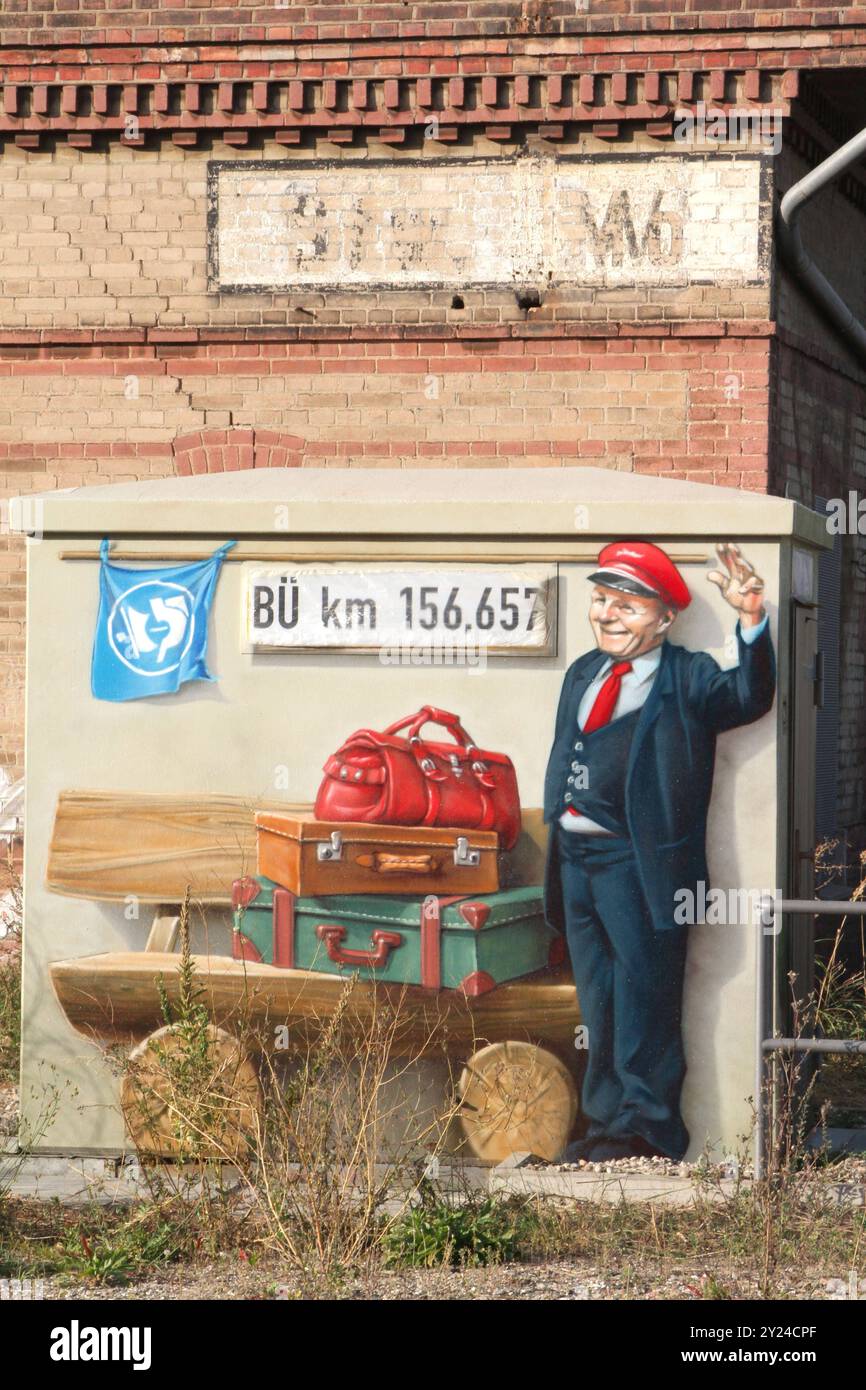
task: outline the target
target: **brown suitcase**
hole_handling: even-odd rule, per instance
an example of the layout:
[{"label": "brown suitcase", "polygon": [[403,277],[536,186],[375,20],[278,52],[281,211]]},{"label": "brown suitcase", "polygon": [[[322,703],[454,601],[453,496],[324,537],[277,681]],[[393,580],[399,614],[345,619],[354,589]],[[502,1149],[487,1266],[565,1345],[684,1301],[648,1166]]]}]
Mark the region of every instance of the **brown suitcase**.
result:
[{"label": "brown suitcase", "polygon": [[300,896],[367,893],[378,894],[470,894],[499,891],[498,840],[497,832],[455,828],[399,826],[350,822],[317,821],[312,814],[267,812],[256,813],[257,872]]}]

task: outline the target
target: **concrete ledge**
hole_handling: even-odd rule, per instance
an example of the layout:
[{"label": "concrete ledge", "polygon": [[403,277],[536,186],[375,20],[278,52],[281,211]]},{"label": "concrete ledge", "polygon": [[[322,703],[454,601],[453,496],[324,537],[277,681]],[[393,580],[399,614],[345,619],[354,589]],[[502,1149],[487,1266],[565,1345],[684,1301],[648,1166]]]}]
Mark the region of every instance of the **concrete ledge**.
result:
[{"label": "concrete ledge", "polygon": [[733,1179],[724,1179],[712,1184],[698,1182],[687,1176],[644,1173],[605,1173],[528,1167],[504,1173],[492,1170],[488,1190],[509,1195],[515,1194],[565,1198],[578,1201],[617,1203],[624,1201],[655,1202],[679,1206],[690,1205],[698,1200],[723,1202],[736,1195],[737,1185]]},{"label": "concrete ledge", "polygon": [[[640,1172],[601,1172],[537,1166],[441,1165],[427,1174],[442,1194],[456,1201],[470,1192],[600,1203],[643,1202],[684,1207],[700,1202],[724,1203],[751,1187],[751,1181],[722,1178],[711,1182],[683,1175],[669,1175]],[[197,1168],[169,1168],[163,1176],[159,1167],[144,1169],[136,1159],[101,1158],[92,1156],[0,1155],[0,1189],[12,1197],[45,1201],[56,1199],[70,1207],[95,1202],[106,1205],[134,1202],[149,1197],[161,1179],[167,1189],[196,1193],[200,1179]],[[844,1207],[866,1207],[866,1183],[842,1182],[803,1183],[804,1201],[813,1193]],[[236,1170],[225,1164],[220,1179],[226,1189],[238,1181]],[[387,1165],[378,1165],[377,1176],[386,1176]],[[406,1186],[411,1188],[413,1180],[407,1173]],[[402,1201],[395,1191],[395,1205]]]},{"label": "concrete ledge", "polygon": [[[77,1206],[95,1202],[106,1205],[127,1203],[149,1197],[160,1176],[158,1168],[145,1172],[137,1161],[78,1156],[17,1155],[8,1157],[0,1156],[0,1190],[5,1190],[11,1197],[43,1201],[58,1200],[64,1205]],[[168,1185],[175,1189],[182,1184],[185,1192],[194,1193],[197,1185],[197,1170],[191,1167],[185,1172],[174,1168]],[[225,1167],[222,1176],[228,1188],[234,1179],[234,1170]]]},{"label": "concrete ledge", "polygon": [[809,1149],[820,1151],[826,1147],[831,1155],[850,1154],[855,1155],[866,1154],[866,1128],[852,1128],[830,1127],[825,1130],[814,1130],[807,1140]]}]

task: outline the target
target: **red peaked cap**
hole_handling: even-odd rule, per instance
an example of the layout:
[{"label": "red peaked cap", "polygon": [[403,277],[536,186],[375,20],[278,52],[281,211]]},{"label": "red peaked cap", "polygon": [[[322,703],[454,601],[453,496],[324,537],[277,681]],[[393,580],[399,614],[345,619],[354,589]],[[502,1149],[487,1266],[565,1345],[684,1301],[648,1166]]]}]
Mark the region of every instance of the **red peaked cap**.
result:
[{"label": "red peaked cap", "polygon": [[658,598],[678,610],[684,610],[691,603],[691,595],[677,567],[661,549],[651,543],[635,541],[620,541],[607,546],[598,555],[598,569],[589,576],[590,580],[617,589],[646,597]]}]

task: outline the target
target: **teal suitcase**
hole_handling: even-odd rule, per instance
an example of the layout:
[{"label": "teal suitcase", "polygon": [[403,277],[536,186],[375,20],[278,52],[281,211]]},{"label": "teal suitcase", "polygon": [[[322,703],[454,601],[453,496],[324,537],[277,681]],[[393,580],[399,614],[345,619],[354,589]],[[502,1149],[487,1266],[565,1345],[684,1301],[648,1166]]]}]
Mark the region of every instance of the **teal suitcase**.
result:
[{"label": "teal suitcase", "polygon": [[235,958],[332,974],[357,972],[362,979],[411,984],[433,989],[461,989],[469,998],[485,994],[501,983],[563,962],[565,941],[545,923],[541,887],[521,887],[485,895],[425,898],[358,894],[300,898],[264,877],[247,877],[235,882],[233,952]]}]

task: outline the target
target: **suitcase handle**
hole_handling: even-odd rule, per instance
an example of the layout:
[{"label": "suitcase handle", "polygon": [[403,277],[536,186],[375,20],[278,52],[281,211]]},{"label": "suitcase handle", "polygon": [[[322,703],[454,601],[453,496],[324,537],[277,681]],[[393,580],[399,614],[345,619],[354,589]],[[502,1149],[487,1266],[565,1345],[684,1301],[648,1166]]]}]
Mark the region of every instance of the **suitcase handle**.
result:
[{"label": "suitcase handle", "polygon": [[346,930],[342,925],[322,923],[316,926],[316,937],[325,943],[329,959],[336,964],[361,966],[374,969],[382,967],[387,964],[390,952],[403,944],[403,936],[398,933],[379,930],[374,930],[371,935],[371,949],[367,951],[342,947],[341,943],[346,934]]},{"label": "suitcase handle", "polygon": [[356,861],[358,865],[380,874],[403,874],[432,875],[438,871],[439,861],[429,854],[411,855],[402,855],[376,852],[370,855],[359,855]]},{"label": "suitcase handle", "polygon": [[428,722],[440,725],[448,731],[459,745],[464,748],[474,749],[476,745],[463,726],[458,715],[427,704],[414,715],[405,717],[385,729],[385,735],[391,736],[408,727],[410,741],[417,740],[421,742],[419,735],[421,728]]}]

